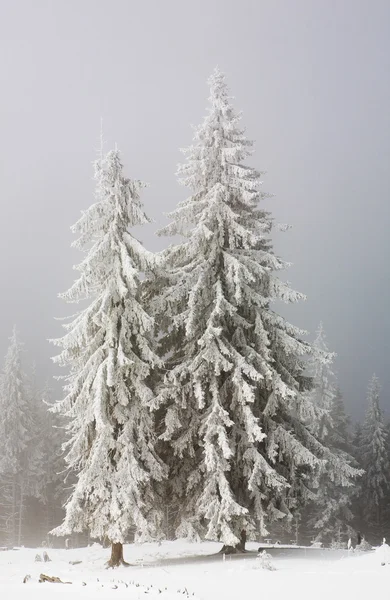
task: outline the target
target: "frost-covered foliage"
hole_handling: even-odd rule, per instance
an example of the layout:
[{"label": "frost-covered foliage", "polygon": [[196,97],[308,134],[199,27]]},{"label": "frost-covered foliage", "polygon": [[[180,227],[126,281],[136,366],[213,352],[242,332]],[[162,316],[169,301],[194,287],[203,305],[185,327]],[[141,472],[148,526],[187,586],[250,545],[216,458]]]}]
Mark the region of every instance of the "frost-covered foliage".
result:
[{"label": "frost-covered foliage", "polygon": [[353,445],[352,436],[350,430],[350,418],[346,411],[343,396],[340,389],[336,387],[335,392],[330,409],[330,419],[332,424],[332,428],[329,432],[328,437],[334,447],[338,447],[353,456]]},{"label": "frost-covered foliage", "polygon": [[[342,396],[336,385],[336,380],[332,369],[333,355],[329,353],[324,330],[322,322],[316,333],[314,348],[327,356],[327,360],[319,360],[315,355],[309,362],[309,371],[313,377],[314,388],[309,393],[313,402],[319,409],[319,417],[317,425],[317,434],[321,440],[342,463],[355,466],[352,454],[352,448],[348,426],[349,420],[346,414]],[[318,490],[315,499],[309,503],[304,512],[304,527],[315,539],[345,546],[347,538],[354,532],[351,526],[353,515],[351,508],[354,488],[352,479],[342,487],[334,480],[332,474],[332,466],[325,462],[320,470],[318,482]],[[355,470],[355,476],[362,475],[361,471]]]},{"label": "frost-covered foliage", "polygon": [[62,516],[61,502],[65,499],[64,466],[61,450],[61,444],[64,438],[61,427],[54,429],[53,424],[60,425],[59,416],[50,414],[46,404],[50,399],[50,391],[47,385],[42,391],[36,380],[35,366],[25,372],[23,367],[24,359],[23,346],[14,330],[0,381],[0,400],[1,412],[4,418],[0,420],[0,451],[2,457],[0,471],[0,543],[15,544],[39,544],[43,539],[47,539],[47,533],[59,520]]},{"label": "frost-covered foliage", "polygon": [[334,550],[342,549],[346,549],[348,547],[349,539],[348,542],[345,540],[345,536],[342,535],[342,533],[341,529],[340,529],[337,537],[333,538],[332,539],[329,547]]},{"label": "frost-covered foliage", "polygon": [[340,458],[330,453],[315,436],[310,424],[317,422],[317,408],[302,392],[311,385],[304,373],[304,357],[312,352],[312,347],[301,339],[304,332],[286,322],[274,309],[275,301],[294,302],[304,298],[276,276],[288,265],[274,254],[269,236],[274,225],[272,218],[258,203],[268,196],[260,188],[260,173],[243,163],[251,153],[252,145],[240,127],[240,117],[233,109],[223,74],[216,70],[210,79],[210,109],[202,125],[196,130],[194,144],[184,151],[188,161],[178,169],[180,181],[193,192],[170,216],[171,222],[159,234],[184,237],[183,242],[163,252],[164,269],[156,283],[154,306],[163,332],[161,347],[169,367],[159,396],[166,406],[164,439],[173,452],[171,484],[180,506],[178,534],[195,537],[205,532],[207,539],[218,539],[229,545],[238,545],[243,529],[250,535],[257,531],[264,535],[270,522],[291,518],[291,511],[312,496],[311,485],[314,476],[326,462],[336,485],[347,484],[354,471]]},{"label": "frost-covered foliage", "polygon": [[25,390],[30,412],[30,442],[28,450],[29,456],[30,488],[31,495],[38,499],[43,500],[43,490],[47,464],[47,455],[45,447],[46,431],[42,418],[47,412],[46,408],[43,402],[42,392],[37,384],[36,371],[36,366],[34,362],[31,371],[25,378]]},{"label": "frost-covered foliage", "polygon": [[26,379],[22,370],[21,357],[23,344],[19,341],[15,327],[10,338],[10,344],[6,356],[1,378],[1,411],[2,417],[1,422],[1,439],[4,444],[0,458],[0,464],[2,472],[6,471],[13,474],[17,474],[22,458],[26,458],[28,443],[27,433],[29,428],[27,420],[30,416],[26,390]]},{"label": "frost-covered foliage", "polygon": [[109,539],[113,543],[124,543],[129,528],[134,527],[141,538],[153,536],[161,518],[154,484],[165,476],[165,467],[156,453],[153,414],[156,400],[148,382],[151,370],[161,362],[154,351],[150,334],[155,323],[140,303],[141,273],[147,269],[153,258],[129,232],[128,228],[148,222],[140,200],[141,183],[123,177],[119,151],[112,151],[95,163],[96,201],[81,217],[71,230],[80,236],[72,245],[85,253],[85,258],[76,268],[81,275],[62,297],[68,302],[89,301],[89,305],[65,325],[66,334],[55,342],[63,350],[54,360],[58,365],[71,368],[65,387],[65,398],[55,405],[55,409],[70,420],[66,459],[70,469],[77,473],[77,481],[67,505],[64,523],[54,531],[58,535],[88,530],[92,537]]},{"label": "frost-covered foliage", "polygon": [[380,387],[378,377],[374,374],[369,384],[367,397],[368,406],[364,423],[361,432],[359,453],[365,473],[362,485],[362,498],[363,512],[366,522],[372,526],[374,533],[381,533],[383,525],[385,511],[388,499],[390,478],[390,467],[387,444],[387,434],[380,405]]},{"label": "frost-covered foliage", "polygon": [[70,485],[70,481],[66,479],[65,472],[65,465],[62,447],[65,437],[64,433],[65,423],[62,417],[58,414],[50,412],[50,408],[53,403],[52,397],[53,393],[48,383],[46,383],[42,391],[40,391],[40,403],[38,414],[40,428],[44,435],[41,435],[42,442],[42,446],[41,450],[43,458],[42,465],[42,477],[40,483],[40,500],[43,506],[41,513],[41,539],[47,539],[47,535],[51,529],[55,526],[63,515],[61,508],[70,493],[66,490]]},{"label": "frost-covered foliage", "polygon": [[0,528],[3,538],[7,543],[20,545],[23,539],[26,504],[29,497],[38,495],[40,477],[42,473],[41,434],[38,429],[37,416],[37,400],[32,391],[22,365],[23,345],[20,341],[15,327],[11,337],[0,380],[0,517],[1,524]]},{"label": "frost-covered foliage", "polygon": [[360,551],[365,552],[372,550],[372,545],[368,543],[364,537],[363,537],[360,543],[355,548],[356,551]]},{"label": "frost-covered foliage", "polygon": [[275,567],[272,561],[272,556],[264,550],[258,554],[257,560],[257,564],[258,568],[265,570],[273,571],[277,569]]},{"label": "frost-covered foliage", "polygon": [[335,353],[330,353],[327,345],[325,332],[322,321],[317,329],[313,347],[320,352],[312,355],[309,360],[307,370],[313,381],[313,388],[310,390],[309,395],[313,403],[319,410],[319,419],[315,425],[316,429],[316,435],[322,439],[326,439],[330,435],[332,435],[333,426],[330,420],[330,414],[336,393],[335,384],[335,376],[332,370],[332,364],[335,357]]}]

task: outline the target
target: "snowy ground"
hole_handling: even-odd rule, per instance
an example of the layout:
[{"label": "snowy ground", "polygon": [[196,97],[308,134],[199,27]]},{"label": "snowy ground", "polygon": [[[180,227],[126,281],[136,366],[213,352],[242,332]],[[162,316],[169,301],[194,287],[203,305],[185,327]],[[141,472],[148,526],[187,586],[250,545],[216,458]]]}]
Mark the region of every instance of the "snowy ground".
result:
[{"label": "snowy ground", "polygon": [[[125,557],[133,566],[112,570],[104,569],[110,552],[96,545],[87,548],[63,550],[47,550],[53,562],[47,563],[34,562],[35,555],[45,549],[23,549],[0,552],[0,600],[17,600],[25,598],[37,600],[69,598],[73,600],[137,599],[160,600],[177,600],[182,597],[194,600],[253,600],[267,598],[271,600],[308,600],[352,598],[356,600],[379,597],[390,598],[390,564],[381,567],[382,557],[381,550],[363,555],[348,555],[347,551],[336,556],[329,553],[312,551],[306,556],[294,556],[294,549],[272,559],[276,571],[266,571],[259,568],[259,561],[256,557],[258,544],[247,545],[253,552],[243,557],[224,557],[215,554],[221,547],[215,543],[192,544],[182,541],[157,544],[131,545],[125,546]],[[40,573],[59,577],[64,581],[71,581],[72,585],[48,583],[38,583]],[[32,578],[23,585],[23,579],[28,573]],[[83,561],[77,565],[71,565],[68,561]]]}]

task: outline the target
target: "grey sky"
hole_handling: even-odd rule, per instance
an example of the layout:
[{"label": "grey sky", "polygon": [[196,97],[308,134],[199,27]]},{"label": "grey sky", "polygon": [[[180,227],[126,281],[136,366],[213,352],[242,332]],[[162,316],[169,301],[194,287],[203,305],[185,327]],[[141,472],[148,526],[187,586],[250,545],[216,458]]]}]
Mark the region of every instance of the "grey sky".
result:
[{"label": "grey sky", "polygon": [[256,141],[255,165],[268,172],[263,187],[277,196],[267,203],[278,221],[290,223],[294,229],[275,238],[275,250],[294,264],[287,276],[295,288],[306,293],[308,300],[285,311],[292,322],[313,331],[322,318],[331,348],[338,353],[336,368],[349,410],[359,417],[362,413],[368,380],[375,369],[383,386],[383,405],[390,410],[389,240],[390,79],[390,0],[366,0],[138,0],[3,0],[0,4],[0,181],[2,216],[0,224],[1,283],[0,354],[4,355],[13,323],[17,324],[31,358],[35,357],[41,377],[55,372],[48,359],[56,350],[45,341],[62,333],[54,318],[73,311],[56,297],[57,293],[66,289],[75,277],[71,267],[81,257],[69,247],[72,239],[69,227],[93,198],[92,168],[101,115],[107,141],[120,147],[128,176],[147,180],[151,185],[144,195],[146,210],[157,222],[141,235],[148,249],[159,250],[168,240],[156,238],[153,232],[164,221],[162,215],[187,194],[175,180],[176,164],[182,159],[178,149],[191,143],[191,123],[198,124],[204,116],[208,91],[205,81],[216,64],[226,72],[237,109],[243,110],[248,135]]}]

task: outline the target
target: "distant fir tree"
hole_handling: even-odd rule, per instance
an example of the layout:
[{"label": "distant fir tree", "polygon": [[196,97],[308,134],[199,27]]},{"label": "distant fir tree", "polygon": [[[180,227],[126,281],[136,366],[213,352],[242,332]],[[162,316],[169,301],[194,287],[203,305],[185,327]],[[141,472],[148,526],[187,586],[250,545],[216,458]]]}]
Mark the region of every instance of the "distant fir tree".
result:
[{"label": "distant fir tree", "polygon": [[330,421],[330,415],[336,393],[335,384],[335,376],[332,370],[332,366],[335,354],[329,352],[322,321],[317,330],[313,346],[318,352],[310,357],[308,361],[307,371],[311,378],[313,386],[309,393],[310,398],[318,410],[319,419],[317,423],[313,424],[313,428],[319,438],[324,439],[331,434],[332,424]]},{"label": "distant fir tree", "polygon": [[[390,539],[390,470],[388,476],[389,485],[387,486],[387,490],[386,497],[384,503],[385,506],[383,514],[383,519],[386,524],[386,527],[383,533],[386,539]],[[386,421],[385,425],[387,454],[389,466],[390,466],[390,421]]]},{"label": "distant fir tree", "polygon": [[363,513],[370,532],[379,538],[383,537],[385,510],[389,492],[390,474],[390,463],[388,453],[388,445],[387,434],[380,405],[380,387],[378,377],[374,374],[369,383],[367,396],[368,406],[362,429],[359,453],[361,457],[361,462],[365,472],[362,484],[362,493]]},{"label": "distant fir tree", "polygon": [[[359,532],[360,536],[364,536],[367,531],[364,513],[363,499],[364,477],[360,477],[356,484],[353,495],[352,510],[354,517],[353,525],[355,530]],[[354,428],[352,438],[352,453],[356,463],[363,470],[362,447],[362,425],[360,422],[356,422]]]},{"label": "distant fir tree", "polygon": [[35,491],[37,462],[36,437],[34,408],[28,388],[26,375],[23,370],[22,363],[23,345],[20,341],[15,327],[10,338],[10,342],[0,380],[0,514],[1,522],[0,529],[7,544],[20,546],[23,540],[23,529],[27,497]]},{"label": "distant fir tree", "polygon": [[42,436],[43,444],[42,452],[43,456],[43,476],[41,482],[40,497],[43,507],[41,525],[41,539],[48,541],[48,534],[64,515],[62,508],[69,494],[66,489],[71,485],[66,478],[64,457],[62,447],[65,440],[65,420],[57,413],[50,412],[50,408],[53,404],[52,397],[53,393],[48,381],[40,393],[40,402],[39,417],[41,430],[45,434]]},{"label": "distant fir tree", "polygon": [[[47,410],[42,401],[42,391],[38,383],[35,364],[34,362],[25,378],[25,392],[29,409],[29,439],[27,451],[28,461],[28,496],[25,503],[24,536],[26,545],[39,545],[47,535],[48,529],[44,530],[43,510],[45,501],[45,483],[47,476],[48,464],[53,459],[52,448],[48,448],[48,440],[51,436],[47,426],[48,421]],[[49,415],[51,421],[54,415]],[[57,434],[57,441],[61,439]]]},{"label": "distant fir tree", "polygon": [[360,450],[362,446],[363,427],[361,422],[356,422],[354,428],[352,438],[353,451],[355,459],[361,464],[362,463]]},{"label": "distant fir tree", "polygon": [[[312,356],[308,363],[308,371],[313,379],[313,388],[308,394],[318,410],[318,422],[313,425],[313,429],[322,443],[344,462],[357,468],[357,464],[353,457],[351,439],[348,429],[349,419],[346,414],[342,395],[336,384],[336,379],[332,369],[333,361],[335,354],[330,354],[322,322],[319,324],[313,345],[317,353]],[[304,535],[321,542],[344,545],[353,532],[351,524],[353,517],[351,507],[355,488],[352,478],[346,486],[341,487],[333,480],[332,473],[333,467],[328,462],[324,462],[319,470],[318,486],[316,495],[303,511],[302,527]]]},{"label": "distant fir tree", "polygon": [[67,293],[61,295],[68,302],[90,301],[89,306],[80,312],[66,328],[67,334],[54,342],[63,349],[54,362],[71,368],[65,387],[66,397],[56,405],[56,410],[70,420],[66,460],[69,468],[77,473],[77,482],[67,504],[64,524],[54,531],[59,535],[88,530],[93,538],[107,538],[112,546],[110,566],[123,563],[123,545],[130,527],[134,527],[139,537],[144,539],[155,535],[162,517],[154,485],[165,477],[167,470],[155,451],[156,443],[152,411],[155,407],[155,398],[148,381],[151,370],[162,363],[154,351],[151,333],[155,324],[140,302],[140,273],[146,270],[153,258],[127,230],[132,227],[149,221],[143,210],[140,198],[141,183],[123,177],[119,151],[112,151],[95,163],[96,201],[71,229],[80,236],[73,245],[85,253],[85,259],[76,268],[81,274]]},{"label": "distant fir tree", "polygon": [[353,437],[351,433],[351,421],[350,417],[346,412],[343,396],[341,391],[336,385],[335,393],[331,404],[330,413],[330,417],[332,425],[332,429],[329,433],[331,442],[333,446],[345,451],[351,456],[354,457]]},{"label": "distant fir tree", "polygon": [[41,394],[37,381],[36,370],[36,364],[32,363],[29,375],[26,378],[26,383],[25,387],[28,400],[30,415],[30,427],[31,431],[28,451],[30,467],[30,473],[29,477],[30,483],[30,494],[34,497],[42,500],[42,494],[46,469],[45,460],[45,438],[42,427],[42,419],[41,415],[43,406]]},{"label": "distant fir tree", "polygon": [[169,217],[173,220],[159,234],[185,237],[181,244],[168,248],[163,254],[163,271],[156,283],[155,309],[162,329],[161,351],[166,358],[168,371],[159,397],[167,408],[162,436],[171,452],[171,483],[179,509],[177,535],[194,537],[205,534],[208,539],[222,540],[228,551],[244,547],[246,535],[265,534],[270,523],[281,520],[290,521],[294,510],[313,496],[310,484],[325,460],[336,485],[347,485],[354,472],[343,459],[330,453],[313,434],[310,424],[317,419],[315,406],[301,392],[311,385],[304,375],[304,357],[312,352],[312,347],[301,339],[304,332],[289,324],[272,309],[274,301],[294,302],[303,298],[275,275],[288,265],[274,254],[269,236],[274,225],[271,216],[257,204],[268,195],[259,190],[260,173],[242,162],[251,154],[252,144],[239,126],[240,117],[233,110],[223,74],[217,69],[209,80],[211,91],[209,113],[195,134],[194,145],[186,150],[187,163],[179,168],[180,181],[193,192]]}]

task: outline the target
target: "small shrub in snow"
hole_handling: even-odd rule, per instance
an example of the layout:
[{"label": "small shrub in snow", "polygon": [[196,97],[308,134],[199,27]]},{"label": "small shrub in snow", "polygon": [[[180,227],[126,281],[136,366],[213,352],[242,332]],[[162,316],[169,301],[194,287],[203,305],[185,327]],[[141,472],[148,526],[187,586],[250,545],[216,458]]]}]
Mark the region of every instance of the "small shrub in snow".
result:
[{"label": "small shrub in snow", "polygon": [[271,563],[272,556],[264,550],[258,554],[258,566],[259,568],[272,571],[276,570],[275,566]]},{"label": "small shrub in snow", "polygon": [[366,541],[364,537],[363,537],[360,543],[356,546],[355,550],[360,551],[367,551],[372,550],[372,546]]}]

